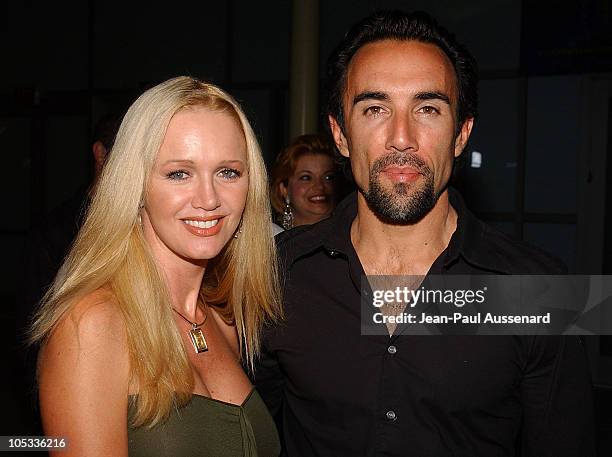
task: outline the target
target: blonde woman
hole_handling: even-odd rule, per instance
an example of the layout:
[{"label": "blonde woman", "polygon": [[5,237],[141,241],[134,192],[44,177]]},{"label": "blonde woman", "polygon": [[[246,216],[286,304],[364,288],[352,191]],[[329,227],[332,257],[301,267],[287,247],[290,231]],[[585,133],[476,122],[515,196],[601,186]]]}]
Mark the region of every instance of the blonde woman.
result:
[{"label": "blonde woman", "polygon": [[254,134],[237,102],[219,88],[188,77],[178,77],[146,91],[129,109],[119,130],[113,151],[100,179],[88,213],[72,249],[46,297],[33,325],[32,340],[41,344],[38,369],[40,407],[45,434],[68,438],[68,448],[61,456],[203,456],[266,456],[279,454],[278,436],[267,410],[241,367],[252,367],[258,352],[261,325],[280,316],[265,167]]}]

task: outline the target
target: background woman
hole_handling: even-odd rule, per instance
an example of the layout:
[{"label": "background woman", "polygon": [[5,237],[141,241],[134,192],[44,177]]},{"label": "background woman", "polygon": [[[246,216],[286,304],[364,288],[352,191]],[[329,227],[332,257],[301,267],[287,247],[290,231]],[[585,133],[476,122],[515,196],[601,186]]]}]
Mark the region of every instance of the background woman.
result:
[{"label": "background woman", "polygon": [[251,367],[258,351],[261,324],[279,315],[265,168],[254,134],[238,104],[220,88],[186,77],[178,77],[148,90],[131,106],[122,123],[110,159],[104,169],[88,213],[74,245],[46,298],[33,326],[32,341],[42,343],[39,364],[40,405],[45,434],[68,437],[69,447],[61,456],[132,455],[163,456],[201,455],[206,456],[278,455],[278,437],[266,409],[242,369],[241,362]]},{"label": "background woman", "polygon": [[334,161],[334,153],[332,147],[323,136],[311,134],[297,137],[277,158],[272,172],[271,193],[271,202],[276,213],[278,222],[286,229],[299,225],[312,224],[328,217],[334,209],[337,202],[337,194],[338,190],[336,184],[337,171]]}]

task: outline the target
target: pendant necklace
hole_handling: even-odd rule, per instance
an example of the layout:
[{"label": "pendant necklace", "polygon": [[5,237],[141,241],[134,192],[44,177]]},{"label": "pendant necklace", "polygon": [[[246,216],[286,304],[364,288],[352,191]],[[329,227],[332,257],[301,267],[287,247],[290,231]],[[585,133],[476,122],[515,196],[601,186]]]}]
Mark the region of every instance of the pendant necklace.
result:
[{"label": "pendant necklace", "polygon": [[191,330],[189,331],[189,335],[193,345],[196,353],[200,353],[208,351],[207,343],[202,330],[200,327],[206,322],[208,315],[205,310],[204,320],[200,323],[192,322],[188,319],[182,314],[173,307],[172,308],[175,312],[191,325]]}]

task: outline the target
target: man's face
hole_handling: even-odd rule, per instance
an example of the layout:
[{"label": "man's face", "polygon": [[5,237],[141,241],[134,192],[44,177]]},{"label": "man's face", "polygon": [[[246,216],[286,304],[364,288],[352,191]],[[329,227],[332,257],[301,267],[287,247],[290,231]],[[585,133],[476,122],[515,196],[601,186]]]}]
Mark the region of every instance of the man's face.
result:
[{"label": "man's face", "polygon": [[355,182],[372,211],[385,222],[403,224],[416,222],[431,210],[450,179],[454,158],[460,154],[470,134],[473,120],[467,119],[456,136],[457,86],[455,73],[449,58],[436,46],[415,41],[384,40],[366,45],[359,49],[349,64],[343,101],[345,127],[344,134],[336,120],[329,117],[335,141],[341,153],[350,159]]}]

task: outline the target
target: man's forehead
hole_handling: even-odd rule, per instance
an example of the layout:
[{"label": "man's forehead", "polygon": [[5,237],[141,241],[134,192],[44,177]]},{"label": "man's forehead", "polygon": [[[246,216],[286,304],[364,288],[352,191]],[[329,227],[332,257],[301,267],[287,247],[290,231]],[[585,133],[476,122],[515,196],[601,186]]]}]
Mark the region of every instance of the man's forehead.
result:
[{"label": "man's forehead", "polygon": [[435,90],[447,92],[451,100],[455,100],[457,83],[454,68],[448,56],[436,45],[413,40],[383,40],[366,44],[358,50],[351,60],[348,67],[344,97],[352,97],[362,91],[381,91],[392,90],[418,92],[424,90]]}]

